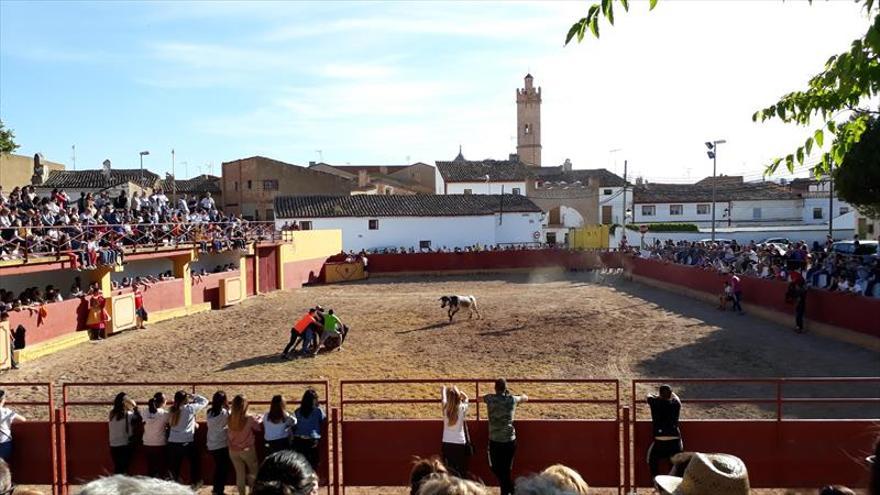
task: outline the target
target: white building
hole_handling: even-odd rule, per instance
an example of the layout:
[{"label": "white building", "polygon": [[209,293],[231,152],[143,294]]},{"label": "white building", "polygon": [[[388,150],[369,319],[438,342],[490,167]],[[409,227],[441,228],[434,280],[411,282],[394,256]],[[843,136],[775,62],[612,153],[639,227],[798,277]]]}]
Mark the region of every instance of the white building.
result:
[{"label": "white building", "polygon": [[517,155],[511,154],[508,160],[494,160],[490,159],[475,161],[465,159],[460,151],[456,158],[452,161],[437,161],[436,165],[439,175],[439,194],[504,194],[525,195],[528,183],[535,175],[534,168],[520,161]]},{"label": "white building", "polygon": [[854,210],[850,204],[840,199],[835,195],[829,205],[830,185],[827,180],[819,180],[807,178],[793,179],[788,185],[791,191],[800,194],[803,199],[803,222],[810,224],[827,224],[830,217],[835,220],[839,217],[845,215]]},{"label": "white building", "polygon": [[356,251],[397,247],[420,249],[456,248],[474,245],[523,244],[535,242],[541,235],[542,210],[527,198],[520,195],[459,195],[417,195],[411,196],[381,195],[277,197],[275,201],[276,223],[279,228],[294,221],[303,229],[342,229],[343,249]]}]

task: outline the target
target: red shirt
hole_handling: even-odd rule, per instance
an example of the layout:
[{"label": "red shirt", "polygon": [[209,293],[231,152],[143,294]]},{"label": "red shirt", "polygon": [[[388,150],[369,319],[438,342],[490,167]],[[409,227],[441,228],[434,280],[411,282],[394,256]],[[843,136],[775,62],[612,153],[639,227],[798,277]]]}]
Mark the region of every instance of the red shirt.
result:
[{"label": "red shirt", "polygon": [[741,287],[740,283],[741,283],[739,276],[733,275],[730,279],[731,289],[732,287],[733,292],[739,292],[741,291]]},{"label": "red shirt", "polygon": [[310,324],[316,323],[314,317],[310,314],[306,314],[294,325],[294,329],[301,334],[307,329]]},{"label": "red shirt", "polygon": [[142,309],[143,307],[143,294],[142,290],[138,289],[136,289],[134,293],[134,296],[136,309]]}]

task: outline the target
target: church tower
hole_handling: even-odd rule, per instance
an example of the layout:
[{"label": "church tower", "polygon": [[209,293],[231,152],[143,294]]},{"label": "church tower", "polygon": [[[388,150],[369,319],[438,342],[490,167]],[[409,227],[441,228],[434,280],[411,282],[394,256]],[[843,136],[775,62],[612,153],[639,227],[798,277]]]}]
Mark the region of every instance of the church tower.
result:
[{"label": "church tower", "polygon": [[524,79],[525,87],[516,90],[517,114],[517,153],[521,161],[531,166],[541,167],[540,109],[541,103],[541,87],[534,88],[532,74],[527,74]]}]

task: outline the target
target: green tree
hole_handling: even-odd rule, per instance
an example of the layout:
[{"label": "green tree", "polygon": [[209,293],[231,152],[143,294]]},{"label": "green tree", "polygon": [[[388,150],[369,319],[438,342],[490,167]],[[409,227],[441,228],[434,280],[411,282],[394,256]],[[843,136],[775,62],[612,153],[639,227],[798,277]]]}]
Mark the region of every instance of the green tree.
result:
[{"label": "green tree", "polygon": [[[844,158],[860,140],[867,127],[869,117],[880,115],[880,109],[870,106],[870,100],[880,95],[880,3],[875,0],[853,0],[863,5],[867,14],[874,17],[864,36],[853,41],[849,51],[830,57],[823,71],[809,80],[806,89],[785,94],[779,101],[754,113],[753,120],[762,122],[773,119],[808,127],[813,126],[803,145],[787,155],[772,160],[764,173],[771,174],[783,163],[791,171],[815,151],[821,154],[818,163],[813,170],[816,175],[830,172],[833,168],[844,166]],[[574,39],[581,43],[588,29],[594,37],[599,38],[599,24],[602,18],[614,25],[614,4],[620,5],[625,11],[629,10],[629,0],[602,0],[590,6],[585,17],[573,24],[566,37],[566,46]],[[650,0],[649,8],[653,10],[658,0]]]},{"label": "green tree", "polygon": [[868,120],[867,129],[862,135],[861,140],[850,149],[844,158],[842,167],[834,171],[834,185],[839,196],[855,206],[863,214],[869,217],[880,218],[880,119],[872,118]]},{"label": "green tree", "polygon": [[2,120],[0,120],[0,152],[7,153],[11,153],[18,149],[19,145],[15,143],[14,139],[15,137],[14,132],[10,129],[5,129]]}]

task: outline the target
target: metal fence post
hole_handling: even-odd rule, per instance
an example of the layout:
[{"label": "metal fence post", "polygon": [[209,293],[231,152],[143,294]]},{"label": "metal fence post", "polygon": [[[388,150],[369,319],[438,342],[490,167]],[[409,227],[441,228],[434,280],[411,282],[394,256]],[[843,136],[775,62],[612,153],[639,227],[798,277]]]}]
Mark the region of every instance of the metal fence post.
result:
[{"label": "metal fence post", "polygon": [[331,422],[333,442],[332,449],[333,483],[333,495],[339,495],[340,487],[340,455],[339,418],[339,411],[337,407],[332,408]]},{"label": "metal fence post", "polygon": [[631,493],[632,487],[631,477],[630,474],[632,470],[631,442],[630,427],[631,429],[630,418],[630,409],[627,405],[622,408],[623,412],[623,442],[622,446],[623,450],[623,479],[624,493],[627,494]]}]

